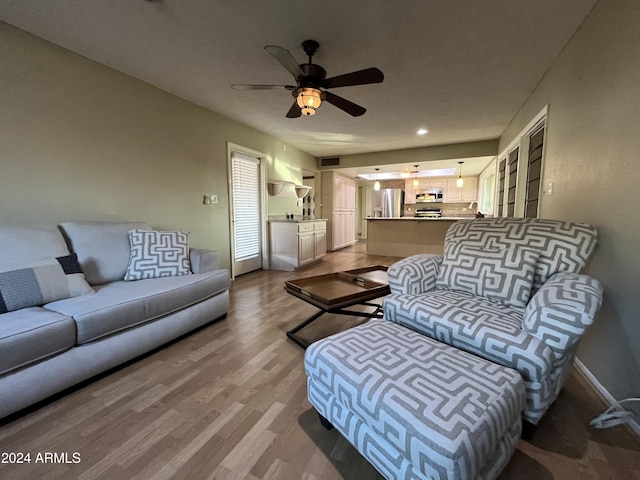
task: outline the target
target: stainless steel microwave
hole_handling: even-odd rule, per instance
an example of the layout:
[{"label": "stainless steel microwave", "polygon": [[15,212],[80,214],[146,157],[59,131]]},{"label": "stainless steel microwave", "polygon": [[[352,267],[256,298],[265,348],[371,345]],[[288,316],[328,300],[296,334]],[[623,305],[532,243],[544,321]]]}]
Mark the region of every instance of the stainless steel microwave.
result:
[{"label": "stainless steel microwave", "polygon": [[433,189],[426,192],[421,192],[416,194],[416,203],[426,203],[443,202],[443,189]]}]

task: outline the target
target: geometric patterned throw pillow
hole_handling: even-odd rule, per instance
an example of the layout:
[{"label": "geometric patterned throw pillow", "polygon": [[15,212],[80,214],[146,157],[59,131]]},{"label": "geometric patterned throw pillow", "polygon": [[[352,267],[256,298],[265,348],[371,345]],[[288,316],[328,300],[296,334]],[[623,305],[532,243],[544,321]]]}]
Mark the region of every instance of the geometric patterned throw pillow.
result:
[{"label": "geometric patterned throw pillow", "polygon": [[75,253],[69,255],[33,263],[16,270],[0,272],[0,314],[33,306],[38,306],[55,301],[94,292],[85,279]]},{"label": "geometric patterned throw pillow", "polygon": [[450,249],[445,256],[436,283],[437,289],[460,291],[487,298],[492,301],[501,303],[510,307],[525,308],[530,298],[536,263],[540,253],[522,247],[503,249],[479,249],[475,247],[460,245],[459,247]]},{"label": "geometric patterned throw pillow", "polygon": [[173,232],[164,232],[149,230],[134,229],[128,232],[131,250],[129,264],[124,279],[126,281],[191,274],[188,241],[189,233],[181,231]]}]

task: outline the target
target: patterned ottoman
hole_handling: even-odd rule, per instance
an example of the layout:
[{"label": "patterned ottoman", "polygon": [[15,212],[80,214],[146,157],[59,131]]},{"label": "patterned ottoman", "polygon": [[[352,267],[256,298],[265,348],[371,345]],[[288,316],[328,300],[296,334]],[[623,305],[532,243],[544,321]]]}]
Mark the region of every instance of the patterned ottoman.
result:
[{"label": "patterned ottoman", "polygon": [[399,325],[385,320],[375,320],[314,343],[305,351],[305,367],[308,378],[308,398],[319,414],[339,431],[386,479],[457,479],[496,478],[509,461],[521,433],[521,415],[525,402],[525,391],[522,379],[516,371],[490,362],[436,341]]}]

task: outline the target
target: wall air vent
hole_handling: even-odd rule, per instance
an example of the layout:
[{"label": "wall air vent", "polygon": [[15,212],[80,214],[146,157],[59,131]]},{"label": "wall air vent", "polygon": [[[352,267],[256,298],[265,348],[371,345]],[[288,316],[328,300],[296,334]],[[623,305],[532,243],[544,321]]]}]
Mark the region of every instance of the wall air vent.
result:
[{"label": "wall air vent", "polygon": [[321,158],[320,161],[320,166],[323,167],[339,166],[340,164],[340,157],[330,157],[326,158]]}]

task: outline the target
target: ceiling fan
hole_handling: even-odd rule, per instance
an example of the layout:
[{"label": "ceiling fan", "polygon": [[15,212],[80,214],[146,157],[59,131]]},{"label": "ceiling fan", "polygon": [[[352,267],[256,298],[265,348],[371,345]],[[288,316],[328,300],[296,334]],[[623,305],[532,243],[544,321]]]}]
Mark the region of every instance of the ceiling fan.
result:
[{"label": "ceiling fan", "polygon": [[234,84],[230,86],[237,90],[250,90],[285,89],[291,91],[295,101],[285,117],[296,118],[303,114],[309,116],[314,114],[324,100],[355,117],[362,115],[366,112],[365,108],[330,92],[325,90],[340,87],[378,83],[384,81],[384,75],[379,69],[374,67],[328,78],[325,69],[319,65],[312,63],[312,58],[319,48],[319,43],[314,40],[305,40],[301,45],[308,57],[308,63],[299,65],[289,50],[282,47],[270,45],[264,47],[277,61],[293,75],[297,85],[266,85]]}]

